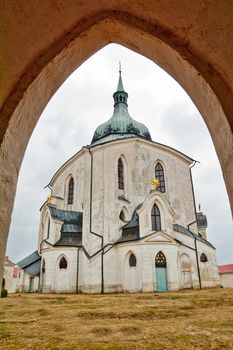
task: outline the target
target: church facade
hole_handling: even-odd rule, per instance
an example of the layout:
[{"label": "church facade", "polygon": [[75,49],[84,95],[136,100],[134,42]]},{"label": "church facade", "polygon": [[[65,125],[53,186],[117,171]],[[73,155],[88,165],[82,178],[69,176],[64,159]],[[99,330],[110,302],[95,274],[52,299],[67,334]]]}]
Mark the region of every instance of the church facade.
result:
[{"label": "church facade", "polygon": [[127,101],[128,95],[124,89],[120,72],[117,90],[114,94],[114,114],[108,121],[97,128],[90,145],[85,146],[59,169],[50,181],[51,194],[41,208],[37,261],[40,257],[40,291],[45,293],[54,292],[64,292],[71,293],[144,292],[174,290],[188,288],[211,287],[219,285],[219,279],[215,249],[211,243],[207,241],[206,232],[207,223],[206,216],[196,210],[192,183],[191,168],[195,161],[182,153],[170,147],[152,141],[149,131],[146,126],[136,121],[129,115]]}]

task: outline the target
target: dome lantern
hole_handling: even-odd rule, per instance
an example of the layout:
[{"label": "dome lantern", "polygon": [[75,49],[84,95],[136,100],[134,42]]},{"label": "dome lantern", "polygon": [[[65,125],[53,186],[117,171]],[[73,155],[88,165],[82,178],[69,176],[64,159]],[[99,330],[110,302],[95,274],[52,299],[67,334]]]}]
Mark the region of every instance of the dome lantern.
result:
[{"label": "dome lantern", "polygon": [[136,121],[129,115],[127,102],[128,96],[127,92],[124,89],[121,73],[121,66],[119,72],[119,76],[117,88],[116,92],[113,94],[114,102],[114,109],[113,116],[106,122],[98,126],[94,134],[91,144],[93,145],[115,140],[120,139],[139,136],[146,139],[151,140],[151,137],[149,131],[145,125]]}]

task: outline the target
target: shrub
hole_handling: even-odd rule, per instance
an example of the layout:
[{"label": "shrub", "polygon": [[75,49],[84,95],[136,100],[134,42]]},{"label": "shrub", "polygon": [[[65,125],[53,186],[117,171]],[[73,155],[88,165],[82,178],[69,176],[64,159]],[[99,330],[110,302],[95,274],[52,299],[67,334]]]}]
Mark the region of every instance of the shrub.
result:
[{"label": "shrub", "polygon": [[1,298],[7,297],[8,296],[8,292],[7,289],[2,289],[1,292]]}]

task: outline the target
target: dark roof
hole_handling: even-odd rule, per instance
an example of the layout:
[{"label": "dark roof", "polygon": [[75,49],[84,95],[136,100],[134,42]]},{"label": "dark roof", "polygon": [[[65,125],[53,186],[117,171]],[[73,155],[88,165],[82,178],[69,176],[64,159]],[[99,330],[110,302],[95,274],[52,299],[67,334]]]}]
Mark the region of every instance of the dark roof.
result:
[{"label": "dark roof", "polygon": [[41,258],[37,250],[35,251],[17,263],[18,266],[23,269],[34,263]]},{"label": "dark roof", "polygon": [[72,224],[76,224],[77,226],[77,232],[82,232],[82,218],[83,214],[80,212],[65,210],[58,209],[51,206],[48,206],[52,218],[56,220],[62,221],[65,223]]},{"label": "dark roof", "polygon": [[26,272],[33,276],[36,276],[40,274],[40,270],[41,258],[38,252],[39,251],[35,251],[29,255],[25,258],[18,262],[17,265],[21,268]]},{"label": "dark roof", "polygon": [[129,230],[128,232],[124,232],[124,234],[122,234],[122,235],[116,243],[120,243],[132,241],[140,240],[139,231]]},{"label": "dark roof", "polygon": [[135,210],[132,217],[130,221],[122,227],[122,235],[118,241],[117,242],[117,243],[131,241],[138,240],[140,239],[139,228],[139,218],[137,212],[135,211],[141,207],[141,205],[139,205]]},{"label": "dark roof", "polygon": [[72,232],[62,232],[61,235],[60,239],[53,245],[56,246],[74,246],[72,247],[82,246],[82,233]]},{"label": "dark roof", "polygon": [[178,224],[173,224],[173,230],[184,234],[193,238],[195,237],[198,240],[212,247],[213,248],[215,248],[212,244],[203,238],[199,235],[196,234],[190,230],[189,230],[186,228]]},{"label": "dark roof", "polygon": [[173,230],[184,234],[189,236],[193,238],[193,236],[191,232],[186,228],[178,224],[173,224]]},{"label": "dark roof", "polygon": [[197,224],[198,228],[207,228],[207,219],[206,214],[205,216],[202,212],[198,212],[197,214],[196,212],[197,218]]},{"label": "dark roof", "polygon": [[135,212],[137,211],[134,211],[133,215],[130,221],[123,226],[122,228],[123,232],[127,229],[135,228],[139,227],[139,218],[137,213]]},{"label": "dark roof", "polygon": [[82,231],[82,227],[81,227],[77,224],[69,223],[65,223],[62,225],[61,232],[65,232],[69,233],[67,232],[75,233],[79,232],[80,234]]},{"label": "dark roof", "polygon": [[40,273],[41,257],[40,259],[25,268],[24,267],[24,271],[33,276],[38,276]]},{"label": "dark roof", "polygon": [[60,239],[53,245],[56,246],[82,246],[82,229],[83,213],[74,211],[64,210],[58,209],[51,206],[49,206],[49,208],[52,218],[56,220],[63,221],[63,223],[61,229],[61,234]]}]

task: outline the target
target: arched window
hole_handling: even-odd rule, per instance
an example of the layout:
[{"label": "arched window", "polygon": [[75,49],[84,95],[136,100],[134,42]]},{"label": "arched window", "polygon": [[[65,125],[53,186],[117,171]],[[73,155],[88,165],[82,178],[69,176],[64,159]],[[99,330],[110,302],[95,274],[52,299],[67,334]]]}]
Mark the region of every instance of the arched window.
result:
[{"label": "arched window", "polygon": [[68,204],[73,204],[74,192],[74,181],[72,176],[69,181],[68,190]]},{"label": "arched window", "polygon": [[154,231],[158,231],[161,230],[161,221],[160,212],[156,204],[154,204],[151,211],[152,230]]},{"label": "arched window", "polygon": [[137,262],[136,259],[135,255],[132,253],[131,252],[129,259],[129,266],[132,267],[136,267]]},{"label": "arched window", "polygon": [[123,210],[121,210],[119,217],[121,221],[125,221],[125,214]]},{"label": "arched window", "polygon": [[158,190],[164,193],[165,191],[165,186],[164,171],[162,165],[159,163],[157,163],[155,167],[155,178],[158,179],[159,179],[160,183],[158,187],[157,186],[157,190]]},{"label": "arched window", "polygon": [[121,159],[119,159],[118,162],[118,188],[124,190],[124,173],[123,164]]},{"label": "arched window", "polygon": [[207,257],[205,253],[202,253],[200,257],[200,261],[203,262],[207,262],[208,261]]},{"label": "arched window", "polygon": [[66,257],[62,257],[60,260],[59,264],[59,268],[62,269],[66,269],[67,267],[67,260],[64,258]]},{"label": "arched window", "polygon": [[167,263],[166,265],[166,258],[164,254],[160,251],[159,251],[157,255],[156,254],[155,263],[156,267],[166,267]]}]

